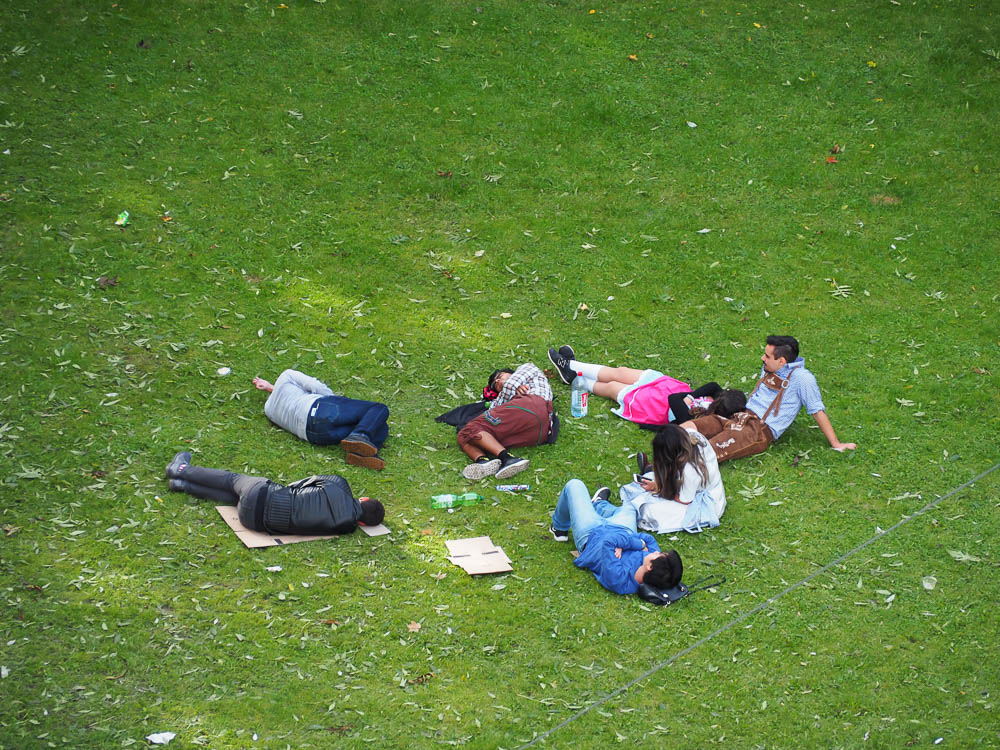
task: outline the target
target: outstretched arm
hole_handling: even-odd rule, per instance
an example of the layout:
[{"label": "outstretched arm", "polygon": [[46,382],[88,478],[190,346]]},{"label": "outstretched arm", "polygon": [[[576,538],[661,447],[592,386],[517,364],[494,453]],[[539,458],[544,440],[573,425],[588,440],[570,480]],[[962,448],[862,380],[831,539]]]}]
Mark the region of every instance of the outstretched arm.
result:
[{"label": "outstretched arm", "polygon": [[821,410],[811,414],[832,447],[837,451],[842,452],[847,449],[856,449],[856,443],[843,443],[838,440],[831,423],[825,412]]}]

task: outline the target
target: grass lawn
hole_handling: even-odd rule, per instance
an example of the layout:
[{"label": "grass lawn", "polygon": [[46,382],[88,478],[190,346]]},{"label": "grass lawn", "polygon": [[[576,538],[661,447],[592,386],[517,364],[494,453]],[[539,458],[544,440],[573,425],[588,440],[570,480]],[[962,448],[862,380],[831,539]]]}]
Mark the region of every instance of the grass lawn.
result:
[{"label": "grass lawn", "polygon": [[[624,743],[661,747],[999,747],[1000,471],[990,474],[606,701],[605,697],[996,464],[1000,411],[997,114],[1000,109],[1000,9],[995,2],[694,3],[215,1],[7,2],[0,10],[0,647],[0,749],[144,747],[151,732],[175,731],[170,748],[520,747],[559,726],[537,746],[596,749]],[[769,333],[797,335],[839,438],[859,447],[838,454],[804,413],[766,454],[722,466],[730,504],[718,530],[659,539],[683,555],[688,582],[712,574],[727,583],[664,610],[604,591],[546,531],[558,491],[570,477],[618,488],[652,435],[610,414],[611,403],[594,398],[587,419],[569,419],[569,388],[554,384],[563,429],[557,445],[527,449],[529,494],[501,494],[482,481],[486,504],[449,513],[429,508],[430,495],[467,489],[453,430],[432,418],[477,396],[494,367],[545,361],[546,348],[570,342],[583,360],[657,369],[697,385],[708,380],[750,389]],[[182,448],[199,463],[289,481],[315,473],[342,473],[358,494],[382,498],[392,533],[247,551],[208,503],[167,491],[162,468]],[[383,473],[347,466],[339,448],[315,448],[270,425],[250,381],[291,367],[313,374],[347,395],[387,402],[392,412]],[[513,574],[472,578],[446,560],[445,539],[486,534],[513,558]]]}]

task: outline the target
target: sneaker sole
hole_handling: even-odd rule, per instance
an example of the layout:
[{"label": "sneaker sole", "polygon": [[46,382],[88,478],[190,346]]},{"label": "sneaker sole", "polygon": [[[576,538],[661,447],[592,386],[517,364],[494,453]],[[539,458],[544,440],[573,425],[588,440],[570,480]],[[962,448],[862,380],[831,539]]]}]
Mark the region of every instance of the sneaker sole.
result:
[{"label": "sneaker sole", "polygon": [[527,469],[530,463],[528,459],[524,459],[515,463],[502,468],[497,471],[495,475],[497,479],[506,479],[515,475]]},{"label": "sneaker sole", "polygon": [[495,476],[502,462],[498,459],[493,459],[489,461],[480,463],[472,463],[463,468],[462,472],[462,476],[467,479],[473,481],[478,481],[489,476]]},{"label": "sneaker sole", "polygon": [[549,360],[555,368],[560,379],[565,385],[570,385],[573,379],[569,379],[568,380],[562,369],[558,364],[553,354],[554,350],[550,349],[548,353],[548,358]]},{"label": "sneaker sole", "polygon": [[549,530],[555,541],[560,542],[568,542],[569,538],[567,532],[557,532],[551,525]]},{"label": "sneaker sole", "polygon": [[340,442],[341,446],[345,451],[366,457],[372,457],[377,455],[378,450],[374,445],[360,441],[345,439]]},{"label": "sneaker sole", "polygon": [[378,471],[385,469],[385,460],[376,455],[372,456],[366,456],[355,453],[349,452],[346,455],[346,463]]}]

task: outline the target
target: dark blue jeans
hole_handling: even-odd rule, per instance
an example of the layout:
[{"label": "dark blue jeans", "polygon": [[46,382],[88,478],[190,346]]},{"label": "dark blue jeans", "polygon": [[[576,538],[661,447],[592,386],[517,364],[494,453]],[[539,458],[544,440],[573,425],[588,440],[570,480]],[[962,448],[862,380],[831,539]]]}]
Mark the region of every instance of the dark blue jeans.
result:
[{"label": "dark blue jeans", "polygon": [[389,413],[388,407],[382,403],[352,399],[340,396],[322,396],[314,405],[307,422],[306,431],[308,442],[318,445],[336,444],[351,434],[360,435],[376,446],[380,450],[388,435],[387,421]]}]

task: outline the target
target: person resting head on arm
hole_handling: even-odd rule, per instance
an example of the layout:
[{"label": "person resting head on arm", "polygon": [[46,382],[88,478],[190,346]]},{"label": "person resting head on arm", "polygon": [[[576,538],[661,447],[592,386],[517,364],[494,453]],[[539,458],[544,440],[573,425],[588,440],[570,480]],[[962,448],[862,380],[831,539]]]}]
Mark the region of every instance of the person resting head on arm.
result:
[{"label": "person resting head on arm", "polygon": [[610,490],[601,487],[591,498],[584,483],[578,479],[571,479],[561,492],[551,519],[550,532],[557,541],[568,541],[570,531],[580,553],[574,562],[575,566],[590,570],[601,585],[611,591],[621,594],[635,594],[642,582],[658,588],[670,588],[679,582],[682,569],[679,556],[674,550],[663,554],[652,535],[637,531],[635,510],[630,504],[619,507],[609,502]]}]

